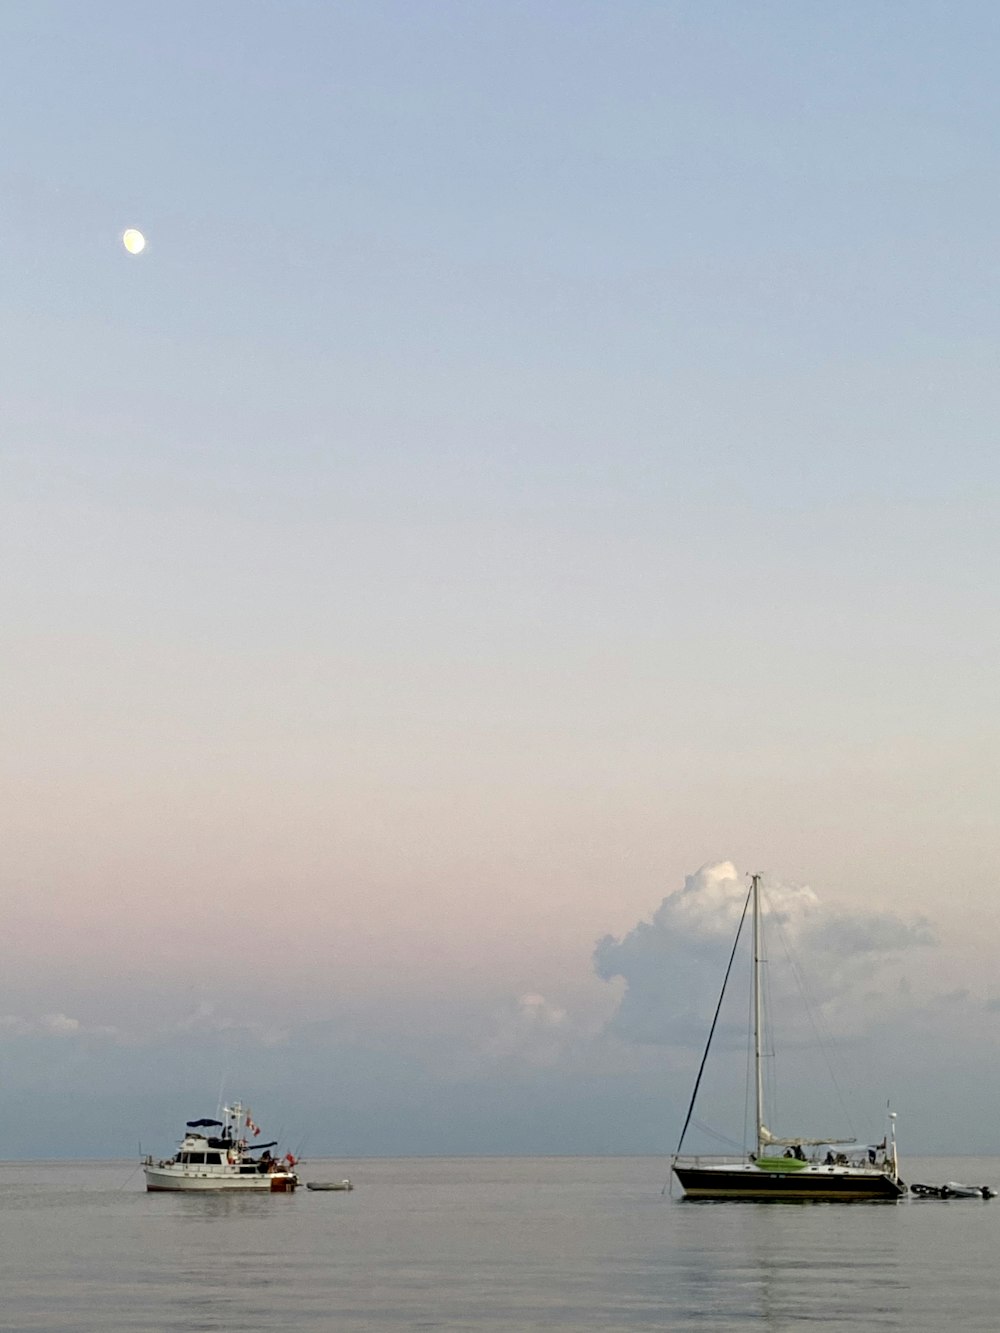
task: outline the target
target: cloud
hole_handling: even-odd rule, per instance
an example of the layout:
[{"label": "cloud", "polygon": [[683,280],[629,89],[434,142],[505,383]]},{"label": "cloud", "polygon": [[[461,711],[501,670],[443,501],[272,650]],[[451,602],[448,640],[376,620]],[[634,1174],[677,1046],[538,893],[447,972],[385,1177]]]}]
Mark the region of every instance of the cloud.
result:
[{"label": "cloud", "polygon": [[77,1034],[81,1027],[79,1020],[67,1016],[61,1013],[45,1015],[41,1021],[42,1028],[58,1035]]},{"label": "cloud", "polygon": [[273,1047],[288,1041],[288,1030],[282,1026],[243,1019],[219,1010],[212,1002],[202,1001],[179,1017],[153,1024],[135,1023],[128,1027],[86,1022],[61,1012],[53,1012],[31,1017],[16,1014],[0,1015],[0,1038],[104,1038],[129,1047],[156,1046],[177,1036],[194,1036],[203,1039],[216,1035],[227,1035],[242,1043]]},{"label": "cloud", "polygon": [[886,955],[897,954],[916,946],[936,944],[936,935],[929,923],[923,918],[907,923],[894,914],[873,912],[851,917],[841,914],[827,913],[805,933],[808,941],[817,952],[854,959],[860,955]]},{"label": "cloud", "polygon": [[516,998],[495,1015],[493,1031],[484,1044],[483,1051],[488,1063],[501,1063],[512,1059],[533,1067],[549,1067],[560,1063],[566,1052],[567,1045],[573,1041],[576,1035],[565,1010],[551,1003],[540,993],[528,993]]},{"label": "cloud", "polygon": [[55,1038],[78,1037],[93,1037],[116,1038],[120,1035],[119,1029],[106,1025],[89,1025],[58,1011],[30,1019],[19,1015],[0,1015],[0,1035],[16,1038],[25,1037],[51,1037]]},{"label": "cloud", "polygon": [[[594,955],[595,971],[605,980],[622,978],[626,986],[609,1031],[629,1042],[696,1047],[704,1042],[747,895],[747,883],[729,860],[706,865],[685,880],[683,888],[665,897],[650,921],[642,921],[620,939],[608,935],[597,944]],[[906,1000],[897,967],[914,950],[935,944],[934,930],[925,919],[907,921],[883,910],[850,914],[826,907],[810,887],[770,882],[763,885],[763,916],[768,955],[774,964],[788,960],[788,968],[768,967],[767,980],[771,1004],[788,1016],[794,1040],[796,1023],[802,1036],[810,1015],[849,1031],[868,1025],[883,991],[891,991],[896,1009]],[[716,1038],[723,1043],[743,1041],[747,1024],[742,1013],[739,1021],[724,1018]]]},{"label": "cloud", "polygon": [[156,1039],[174,1033],[228,1033],[255,1041],[264,1046],[276,1046],[288,1041],[288,1030],[282,1026],[257,1022],[222,1014],[211,1001],[202,1001],[194,1009],[156,1035]]}]

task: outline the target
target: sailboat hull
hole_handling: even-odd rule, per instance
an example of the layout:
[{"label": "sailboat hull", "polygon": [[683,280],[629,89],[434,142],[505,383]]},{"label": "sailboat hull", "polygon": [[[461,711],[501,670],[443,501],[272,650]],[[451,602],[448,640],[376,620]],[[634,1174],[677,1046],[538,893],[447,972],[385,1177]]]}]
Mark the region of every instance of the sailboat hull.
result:
[{"label": "sailboat hull", "polygon": [[696,1199],[793,1200],[894,1200],[906,1193],[906,1186],[894,1176],[881,1172],[820,1167],[786,1172],[762,1170],[751,1164],[728,1167],[674,1164],[673,1169],[688,1198]]}]

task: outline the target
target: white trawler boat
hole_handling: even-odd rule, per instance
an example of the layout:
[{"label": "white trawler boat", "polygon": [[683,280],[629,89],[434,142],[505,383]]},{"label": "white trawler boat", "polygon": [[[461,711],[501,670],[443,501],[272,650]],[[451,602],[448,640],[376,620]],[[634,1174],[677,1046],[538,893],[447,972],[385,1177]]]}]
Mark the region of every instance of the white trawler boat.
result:
[{"label": "white trawler boat", "polygon": [[687,1197],[694,1199],[803,1200],[895,1200],[906,1193],[906,1185],[900,1180],[895,1135],[895,1113],[890,1113],[888,1133],[878,1145],[857,1144],[853,1139],[790,1136],[778,1138],[765,1125],[763,1065],[763,1026],[761,968],[763,962],[760,875],[751,875],[751,883],[729,965],[731,969],[747,911],[752,909],[752,1013],[755,1098],[754,1149],[738,1159],[680,1155],[723,1000],[721,995],[677,1150],[670,1164]]},{"label": "white trawler boat", "polygon": [[273,1156],[270,1150],[276,1146],[276,1141],[260,1144],[252,1142],[262,1132],[252,1119],[249,1108],[236,1102],[223,1108],[224,1119],[199,1119],[186,1123],[186,1133],[177,1153],[171,1158],[157,1162],[149,1155],[142,1162],[148,1191],[189,1191],[246,1190],[262,1192],[291,1192],[298,1184],[293,1154],[288,1153],[283,1157]]}]

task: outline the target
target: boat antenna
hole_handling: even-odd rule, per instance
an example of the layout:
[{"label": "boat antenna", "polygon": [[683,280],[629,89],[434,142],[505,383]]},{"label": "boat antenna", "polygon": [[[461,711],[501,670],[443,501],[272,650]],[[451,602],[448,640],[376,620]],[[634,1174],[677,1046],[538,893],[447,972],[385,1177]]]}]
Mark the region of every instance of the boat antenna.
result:
[{"label": "boat antenna", "polygon": [[698,1092],[717,1024],[743,926],[753,890],[752,884],[745,902],[716,1008],[699,1068],[692,1095],[675,1154],[680,1154],[685,1136],[691,1121]]}]

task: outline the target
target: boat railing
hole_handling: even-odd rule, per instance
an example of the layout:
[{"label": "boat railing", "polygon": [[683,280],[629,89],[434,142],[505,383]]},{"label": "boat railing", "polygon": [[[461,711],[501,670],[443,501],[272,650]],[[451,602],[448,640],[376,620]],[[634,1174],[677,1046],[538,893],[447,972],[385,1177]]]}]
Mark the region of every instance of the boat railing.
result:
[{"label": "boat railing", "polygon": [[674,1154],[671,1158],[671,1164],[692,1168],[708,1166],[745,1165],[748,1159],[745,1154],[729,1153],[731,1154],[713,1154],[709,1155],[701,1154]]},{"label": "boat railing", "polygon": [[[671,1165],[689,1169],[696,1169],[711,1166],[744,1166],[753,1160],[746,1155],[731,1154],[674,1154],[670,1159]],[[892,1172],[892,1164],[886,1160],[878,1160],[871,1162],[868,1158],[843,1154],[840,1159],[830,1163],[821,1157],[812,1157],[805,1160],[812,1166],[825,1166],[833,1169],[846,1167],[856,1171],[876,1175]]]}]

